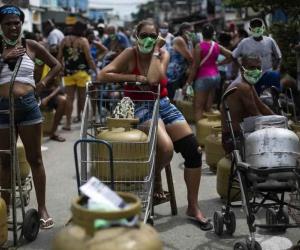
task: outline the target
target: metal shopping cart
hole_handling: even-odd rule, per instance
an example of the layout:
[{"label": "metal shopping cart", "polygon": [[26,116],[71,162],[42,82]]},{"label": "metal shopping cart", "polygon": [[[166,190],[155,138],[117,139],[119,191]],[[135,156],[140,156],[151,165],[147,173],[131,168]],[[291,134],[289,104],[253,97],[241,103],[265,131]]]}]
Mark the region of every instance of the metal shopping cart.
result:
[{"label": "metal shopping cart", "polygon": [[[87,96],[83,113],[80,136],[80,148],[74,147],[75,159],[75,163],[77,174],[77,182],[78,188],[88,180],[91,176],[95,176],[105,183],[110,184],[113,178],[114,188],[117,191],[122,191],[134,193],[141,199],[143,211],[143,222],[152,222],[152,201],[156,147],[156,139],[159,109],[159,86],[156,92],[148,90],[123,90],[124,83],[117,88],[106,89],[104,84],[97,88],[89,88],[98,84],[95,82],[89,82],[87,89]],[[112,120],[111,117],[115,108],[124,96],[132,97],[134,95],[140,97],[138,98],[131,98],[135,107],[135,118],[138,112],[142,113],[150,110],[151,112],[147,114],[149,119],[145,122],[138,119],[119,119],[117,125],[111,124]],[[138,130],[145,135],[145,139],[138,141],[118,138],[118,132],[113,140],[100,135],[108,131],[115,127],[117,132]],[[110,159],[108,149],[98,143],[102,141],[109,143],[112,147],[113,171],[113,175],[110,167]],[[94,107],[98,107],[99,112],[95,112]],[[125,83],[125,85],[131,85],[137,83]],[[146,96],[152,97],[148,99],[141,98]]]}]

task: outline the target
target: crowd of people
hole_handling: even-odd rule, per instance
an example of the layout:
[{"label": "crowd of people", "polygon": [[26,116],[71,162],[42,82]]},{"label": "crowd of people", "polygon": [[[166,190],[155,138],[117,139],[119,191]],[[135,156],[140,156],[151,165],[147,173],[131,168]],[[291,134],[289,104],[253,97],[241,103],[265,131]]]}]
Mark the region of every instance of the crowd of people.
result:
[{"label": "crowd of people", "polygon": [[[266,89],[275,86],[280,92],[282,88],[280,73],[281,52],[274,39],[265,35],[265,26],[262,20],[256,18],[251,20],[248,33],[244,28],[231,23],[222,30],[217,32],[212,24],[207,23],[202,26],[201,32],[195,32],[193,24],[183,23],[176,27],[176,32],[172,33],[175,28],[164,22],[158,25],[150,20],[141,21],[133,31],[99,23],[95,27],[79,21],[72,27],[63,32],[56,27],[53,21],[49,20],[43,24],[43,33],[22,32],[22,25],[24,21],[24,13],[18,7],[7,5],[0,7],[0,23],[1,29],[0,52],[1,56],[0,75],[0,111],[8,110],[8,99],[11,76],[18,58],[23,59],[15,80],[13,92],[16,99],[16,119],[17,131],[24,144],[27,159],[31,167],[38,201],[38,207],[42,228],[50,228],[55,224],[47,211],[45,203],[45,192],[46,180],[41,151],[41,135],[42,117],[40,109],[55,109],[55,116],[49,139],[61,142],[66,140],[57,132],[63,116],[67,117],[61,129],[68,131],[72,130],[72,124],[81,120],[86,94],[86,83],[91,80],[101,83],[139,82],[148,84],[150,89],[156,90],[160,83],[160,104],[157,143],[156,178],[154,198],[165,199],[160,180],[160,171],[171,162],[174,150],[180,153],[185,161],[184,179],[186,184],[188,206],[186,214],[198,222],[202,230],[212,230],[212,224],[201,211],[198,202],[198,195],[201,177],[202,152],[190,126],[176,107],[174,97],[177,90],[192,86],[194,93],[194,115],[196,122],[203,117],[203,113],[211,110],[214,102],[220,106],[220,97],[225,89],[234,87],[238,89],[228,102],[233,110],[234,129],[239,130],[237,124],[247,116],[273,114],[272,110],[262,103],[258,96]],[[0,149],[9,149],[9,114],[0,113]],[[9,157],[0,155],[2,159],[0,185],[5,187],[10,184]],[[135,113],[143,123],[149,122],[152,110],[140,106]],[[223,144],[228,154],[232,149],[228,128],[223,124]],[[134,100],[152,98],[138,93],[130,97]],[[77,115],[72,119],[73,104],[77,100]],[[4,192],[0,195],[9,203],[9,194]],[[40,108],[35,97],[35,93],[42,99]],[[125,89],[140,90],[140,87],[126,86]]]}]

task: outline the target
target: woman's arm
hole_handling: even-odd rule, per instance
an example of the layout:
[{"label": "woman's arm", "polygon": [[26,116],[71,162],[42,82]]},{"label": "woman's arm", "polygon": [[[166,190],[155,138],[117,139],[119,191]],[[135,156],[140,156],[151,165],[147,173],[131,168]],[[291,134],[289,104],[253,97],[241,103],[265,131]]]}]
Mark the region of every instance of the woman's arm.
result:
[{"label": "woman's arm", "polygon": [[93,71],[97,73],[97,68],[95,64],[91,54],[90,51],[90,46],[87,39],[82,37],[80,42],[83,47],[84,54],[86,59],[89,66]]},{"label": "woman's arm", "polygon": [[190,73],[187,79],[186,85],[189,84],[191,84],[193,81],[199,68],[201,61],[200,53],[201,51],[200,45],[199,44],[195,46],[194,53],[194,61],[192,65]]},{"label": "woman's arm", "polygon": [[218,67],[219,66],[226,64],[230,64],[228,63],[232,62],[233,58],[232,57],[232,52],[229,50],[220,45],[219,44],[220,50],[220,52],[224,57],[225,55],[225,59],[222,61],[218,63]]},{"label": "woman's arm", "polygon": [[147,75],[147,79],[149,84],[152,85],[158,85],[161,79],[165,78],[166,77],[166,73],[169,61],[169,54],[168,52],[164,50],[162,52],[161,47],[165,44],[165,40],[164,39],[159,37],[154,49],[149,67]]},{"label": "woman's arm", "polygon": [[35,57],[43,61],[44,63],[50,67],[50,71],[48,73],[43,79],[43,80],[38,83],[37,86],[38,88],[42,86],[45,86],[55,78],[59,73],[61,69],[61,65],[58,60],[54,57],[40,44],[35,41],[31,40],[27,40],[28,44],[35,55]]},{"label": "woman's arm", "polygon": [[97,57],[98,57],[104,53],[107,53],[108,51],[108,49],[100,42],[95,40],[94,42],[93,40],[93,44],[96,46],[97,50]]},{"label": "woman's arm", "polygon": [[147,78],[143,76],[139,75],[132,74],[128,72],[129,70],[128,66],[133,59],[134,61],[134,53],[133,48],[127,48],[119,55],[109,64],[101,70],[97,77],[97,80],[101,83],[114,83],[129,82],[147,82]]},{"label": "woman's arm", "polygon": [[176,37],[174,40],[174,45],[173,45],[175,50],[183,56],[189,63],[193,63],[193,57],[192,52],[190,52],[186,43],[184,39],[180,37]]}]

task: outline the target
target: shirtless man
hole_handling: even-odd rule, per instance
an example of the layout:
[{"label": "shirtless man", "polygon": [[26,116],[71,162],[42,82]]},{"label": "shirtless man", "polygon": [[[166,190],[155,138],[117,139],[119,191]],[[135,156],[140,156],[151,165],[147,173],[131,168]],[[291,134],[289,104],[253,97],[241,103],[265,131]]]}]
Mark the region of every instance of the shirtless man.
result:
[{"label": "shirtless man", "polygon": [[[251,116],[266,115],[272,115],[273,113],[259,98],[255,89],[255,85],[260,78],[262,73],[261,66],[261,61],[259,57],[255,55],[247,55],[242,58],[241,71],[241,75],[226,89],[228,90],[235,87],[238,89],[228,97],[227,100],[228,107],[229,107],[232,120],[232,124],[235,135],[237,137],[241,136],[240,124],[244,119]],[[233,145],[231,137],[229,128],[226,122],[224,109],[222,107],[222,143],[226,154],[230,153],[233,149]]]}]

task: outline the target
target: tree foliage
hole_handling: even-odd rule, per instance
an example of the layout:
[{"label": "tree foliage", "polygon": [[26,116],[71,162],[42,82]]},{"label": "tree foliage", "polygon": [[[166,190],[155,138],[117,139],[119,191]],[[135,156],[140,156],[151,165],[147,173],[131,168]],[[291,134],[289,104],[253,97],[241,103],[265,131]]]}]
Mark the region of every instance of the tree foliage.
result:
[{"label": "tree foliage", "polygon": [[138,7],[138,12],[136,13],[132,13],[132,18],[134,23],[137,23],[142,20],[149,18],[154,18],[155,9],[155,5],[154,1],[150,1],[144,4],[140,4]]}]

